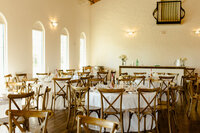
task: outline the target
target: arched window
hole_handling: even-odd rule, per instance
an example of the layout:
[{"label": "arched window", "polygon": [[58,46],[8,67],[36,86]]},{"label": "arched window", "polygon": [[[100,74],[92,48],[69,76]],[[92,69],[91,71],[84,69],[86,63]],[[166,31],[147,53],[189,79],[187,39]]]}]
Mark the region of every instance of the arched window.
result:
[{"label": "arched window", "polygon": [[32,48],[33,52],[32,50],[33,62],[33,77],[36,77],[36,73],[40,73],[45,72],[45,30],[43,24],[40,22],[36,22],[33,27],[32,32]]},{"label": "arched window", "polygon": [[80,68],[83,68],[81,67],[86,66],[86,37],[85,33],[81,33],[80,42]]},{"label": "arched window", "polygon": [[3,78],[5,74],[7,71],[7,23],[6,19],[3,14],[0,13],[0,86],[4,84],[4,78]]},{"label": "arched window", "polygon": [[69,34],[67,29],[65,27],[62,31],[61,35],[60,36],[61,50],[61,69],[64,70],[69,69]]}]

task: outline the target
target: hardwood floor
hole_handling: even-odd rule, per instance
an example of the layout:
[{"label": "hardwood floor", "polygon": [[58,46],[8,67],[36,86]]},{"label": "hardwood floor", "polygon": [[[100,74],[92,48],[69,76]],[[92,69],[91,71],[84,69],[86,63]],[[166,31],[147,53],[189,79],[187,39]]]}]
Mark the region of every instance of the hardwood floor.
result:
[{"label": "hardwood floor", "polygon": [[[180,105],[177,108],[177,113],[178,125],[179,131],[176,130],[175,127],[171,127],[173,128],[173,132],[171,133],[178,133],[176,132],[183,133],[200,133],[200,108],[199,106],[199,110],[196,112],[193,106],[192,108],[191,116],[190,121],[187,117],[186,114],[187,105],[186,104],[182,105],[178,104]],[[56,111],[54,116],[48,121],[48,133],[69,133],[66,128],[67,112],[68,111],[62,110],[60,111]],[[167,116],[165,112],[162,113],[164,114],[160,117],[159,118],[159,127],[160,133],[168,133],[168,129]],[[75,127],[73,131],[70,131],[76,133],[76,131]],[[70,124],[71,126],[72,119],[70,120]]]}]

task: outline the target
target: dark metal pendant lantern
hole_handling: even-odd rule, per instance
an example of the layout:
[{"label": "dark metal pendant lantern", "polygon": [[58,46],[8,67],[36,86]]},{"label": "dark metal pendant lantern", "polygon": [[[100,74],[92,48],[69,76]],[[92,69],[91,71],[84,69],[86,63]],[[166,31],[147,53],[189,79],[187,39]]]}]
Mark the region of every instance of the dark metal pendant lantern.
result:
[{"label": "dark metal pendant lantern", "polygon": [[157,20],[157,24],[180,24],[182,19],[183,19],[185,15],[185,11],[182,7],[182,1],[159,1],[158,3],[157,1],[157,6],[153,13],[154,18]]}]

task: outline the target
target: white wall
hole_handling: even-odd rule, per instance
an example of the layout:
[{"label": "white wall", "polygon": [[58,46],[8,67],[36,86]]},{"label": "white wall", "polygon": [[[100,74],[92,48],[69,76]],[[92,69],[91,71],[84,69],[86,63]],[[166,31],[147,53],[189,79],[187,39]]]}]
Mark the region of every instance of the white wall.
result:
[{"label": "white wall", "polygon": [[[2,12],[6,18],[8,23],[8,73],[25,72],[32,73],[32,30],[33,24],[37,21],[41,21],[45,27],[46,57],[46,69],[48,66],[51,72],[56,68],[60,68],[60,35],[64,26],[68,29],[70,37],[70,68],[78,68],[79,62],[79,44],[80,36],[81,32],[85,32],[88,39],[87,43],[90,44],[90,24],[90,10],[88,2],[77,0],[19,0],[0,0],[0,12]],[[50,22],[50,18],[56,18],[58,22],[58,27],[55,29],[51,29],[49,24]]]},{"label": "white wall", "polygon": [[[138,57],[140,65],[156,65],[154,64],[169,66],[174,65],[175,59],[183,57],[189,58],[186,62],[187,67],[188,66],[200,68],[200,58],[199,54],[200,46],[200,36],[195,35],[193,30],[200,28],[200,19],[199,15],[200,11],[199,4],[200,6],[200,1],[196,0],[184,0],[183,7],[186,11],[186,15],[182,24],[175,24],[157,25],[155,20],[152,15],[153,12],[156,7],[156,0],[102,0],[98,2],[91,7],[91,60],[90,65],[104,65],[114,69],[118,70],[118,66],[122,63],[118,57],[122,54],[126,54],[128,58],[127,64],[130,65],[133,60],[135,64],[135,62]],[[132,30],[136,31],[135,37],[129,37],[125,34],[127,30]]]}]

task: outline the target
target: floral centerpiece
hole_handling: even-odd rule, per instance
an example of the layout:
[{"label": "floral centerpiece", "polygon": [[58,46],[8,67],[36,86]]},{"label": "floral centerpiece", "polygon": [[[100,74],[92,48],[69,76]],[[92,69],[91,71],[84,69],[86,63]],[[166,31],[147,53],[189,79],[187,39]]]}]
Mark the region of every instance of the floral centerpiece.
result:
[{"label": "floral centerpiece", "polygon": [[126,55],[122,55],[118,57],[122,60],[122,64],[123,66],[127,64],[126,63],[127,59],[128,59]]}]

